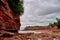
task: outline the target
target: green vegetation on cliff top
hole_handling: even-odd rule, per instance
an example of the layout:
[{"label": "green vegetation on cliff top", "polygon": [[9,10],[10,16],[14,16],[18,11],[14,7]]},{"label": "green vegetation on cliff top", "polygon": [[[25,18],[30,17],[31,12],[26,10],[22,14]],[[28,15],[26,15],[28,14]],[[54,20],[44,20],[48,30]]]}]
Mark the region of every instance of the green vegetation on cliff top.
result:
[{"label": "green vegetation on cliff top", "polygon": [[23,0],[8,0],[9,5],[12,11],[13,11],[17,13],[19,13],[19,15],[22,15],[24,11],[23,2]]},{"label": "green vegetation on cliff top", "polygon": [[25,28],[43,28],[45,26],[28,26]]},{"label": "green vegetation on cliff top", "polygon": [[51,27],[58,26],[56,27],[60,28],[60,19],[58,18],[56,18],[56,21],[58,22],[50,23],[49,22],[49,26],[53,26]]}]

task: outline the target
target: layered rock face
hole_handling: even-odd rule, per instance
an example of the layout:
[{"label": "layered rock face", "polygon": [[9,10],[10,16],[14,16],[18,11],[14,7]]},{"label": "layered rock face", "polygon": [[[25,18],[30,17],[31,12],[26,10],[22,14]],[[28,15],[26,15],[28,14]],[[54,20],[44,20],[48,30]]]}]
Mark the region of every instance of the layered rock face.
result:
[{"label": "layered rock face", "polygon": [[11,10],[7,1],[8,0],[0,0],[0,30],[10,31],[13,32],[14,31],[18,31],[20,28],[20,15],[18,13],[14,12]]}]

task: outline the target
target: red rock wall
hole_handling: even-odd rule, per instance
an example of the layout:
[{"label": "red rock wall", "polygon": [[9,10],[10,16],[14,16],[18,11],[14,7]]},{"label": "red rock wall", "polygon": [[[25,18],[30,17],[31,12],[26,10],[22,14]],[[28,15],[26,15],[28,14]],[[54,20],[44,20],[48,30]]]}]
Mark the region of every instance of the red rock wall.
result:
[{"label": "red rock wall", "polygon": [[11,10],[7,1],[8,0],[0,0],[0,30],[17,30],[18,31],[19,30],[21,25],[20,24],[20,15],[18,13],[11,11]]}]

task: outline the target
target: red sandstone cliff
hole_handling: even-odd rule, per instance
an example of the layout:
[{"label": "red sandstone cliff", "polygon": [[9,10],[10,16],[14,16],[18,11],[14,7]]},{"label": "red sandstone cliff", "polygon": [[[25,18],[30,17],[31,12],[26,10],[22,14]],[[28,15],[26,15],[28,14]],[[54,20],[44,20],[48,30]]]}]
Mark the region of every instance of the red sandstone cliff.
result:
[{"label": "red sandstone cliff", "polygon": [[17,32],[20,28],[20,15],[18,13],[14,12],[11,10],[7,1],[8,0],[0,0],[0,30],[9,30],[7,31],[12,30],[17,30]]}]

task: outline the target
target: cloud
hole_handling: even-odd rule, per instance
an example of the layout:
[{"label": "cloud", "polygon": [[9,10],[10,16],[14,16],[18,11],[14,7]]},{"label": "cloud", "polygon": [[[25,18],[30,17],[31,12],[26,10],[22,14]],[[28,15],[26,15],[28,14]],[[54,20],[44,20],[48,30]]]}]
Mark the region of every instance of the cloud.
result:
[{"label": "cloud", "polygon": [[25,7],[24,11],[24,15],[22,16],[21,17],[21,23],[23,27],[27,26],[28,25],[48,25],[49,22],[53,22],[56,21],[56,17],[60,17],[60,0],[24,0],[24,9]]}]

